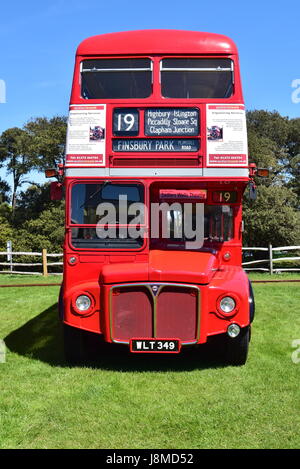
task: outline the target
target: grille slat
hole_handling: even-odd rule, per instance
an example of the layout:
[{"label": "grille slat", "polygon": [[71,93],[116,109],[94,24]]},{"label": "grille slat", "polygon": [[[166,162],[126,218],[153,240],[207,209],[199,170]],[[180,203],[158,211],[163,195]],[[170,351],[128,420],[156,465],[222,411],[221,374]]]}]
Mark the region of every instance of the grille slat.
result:
[{"label": "grille slat", "polygon": [[153,333],[152,304],[151,296],[147,290],[142,287],[133,288],[131,287],[127,287],[114,290],[112,297],[112,306],[113,318],[112,330],[114,339],[124,341],[128,340],[132,337],[151,337]]},{"label": "grille slat", "polygon": [[197,296],[190,288],[165,287],[161,292],[157,300],[157,307],[156,332],[158,337],[170,337],[179,338],[182,340],[189,340],[196,339],[197,333],[197,319],[196,315],[197,307]]}]

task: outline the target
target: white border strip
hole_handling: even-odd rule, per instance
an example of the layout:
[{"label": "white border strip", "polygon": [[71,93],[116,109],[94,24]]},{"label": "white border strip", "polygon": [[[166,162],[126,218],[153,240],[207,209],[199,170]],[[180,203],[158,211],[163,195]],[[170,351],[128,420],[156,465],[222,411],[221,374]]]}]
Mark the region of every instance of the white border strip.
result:
[{"label": "white border strip", "polygon": [[74,168],[66,168],[66,177],[140,177],[138,178],[147,177],[187,177],[191,178],[195,177],[226,178],[249,178],[249,168],[170,168],[104,168],[98,167],[78,168],[72,167]]}]

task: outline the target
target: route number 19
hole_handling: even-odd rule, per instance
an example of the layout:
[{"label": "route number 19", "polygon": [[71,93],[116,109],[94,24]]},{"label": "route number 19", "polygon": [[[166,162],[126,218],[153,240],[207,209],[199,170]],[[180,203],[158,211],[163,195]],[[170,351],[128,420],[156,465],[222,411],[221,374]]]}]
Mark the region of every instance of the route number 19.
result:
[{"label": "route number 19", "polygon": [[213,194],[213,202],[224,203],[235,203],[237,200],[237,192],[235,191],[214,191]]},{"label": "route number 19", "polygon": [[139,131],[139,114],[137,110],[122,109],[118,109],[114,111],[113,122],[113,131],[114,135],[124,136],[128,135],[129,136],[134,136],[138,135]]}]

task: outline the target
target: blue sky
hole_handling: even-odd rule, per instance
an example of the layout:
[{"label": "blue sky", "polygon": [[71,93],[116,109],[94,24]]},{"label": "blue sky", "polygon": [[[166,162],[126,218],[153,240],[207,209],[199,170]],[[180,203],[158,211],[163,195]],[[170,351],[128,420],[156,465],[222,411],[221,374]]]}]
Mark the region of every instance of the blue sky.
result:
[{"label": "blue sky", "polygon": [[[281,114],[292,118],[300,116],[300,103],[292,103],[292,82],[298,79],[300,89],[300,49],[299,28],[300,6],[299,0],[283,2],[256,0],[249,1],[223,0],[206,1],[198,0],[97,0],[9,1],[0,2],[0,42],[1,46],[0,79],[6,86],[6,103],[0,103],[0,132],[10,127],[21,126],[32,117],[67,114],[75,52],[79,43],[87,37],[108,32],[142,29],[181,29],[213,32],[227,35],[235,41],[239,50],[245,102],[248,109],[278,110]],[[2,169],[0,176],[5,177]]]}]

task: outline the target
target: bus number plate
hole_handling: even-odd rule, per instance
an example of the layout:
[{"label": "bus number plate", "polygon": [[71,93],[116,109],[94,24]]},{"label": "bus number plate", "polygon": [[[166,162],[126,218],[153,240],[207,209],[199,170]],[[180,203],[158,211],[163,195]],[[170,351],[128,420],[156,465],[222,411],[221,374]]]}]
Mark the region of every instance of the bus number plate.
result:
[{"label": "bus number plate", "polygon": [[130,351],[134,353],[180,353],[180,341],[177,339],[132,339],[130,343]]}]

